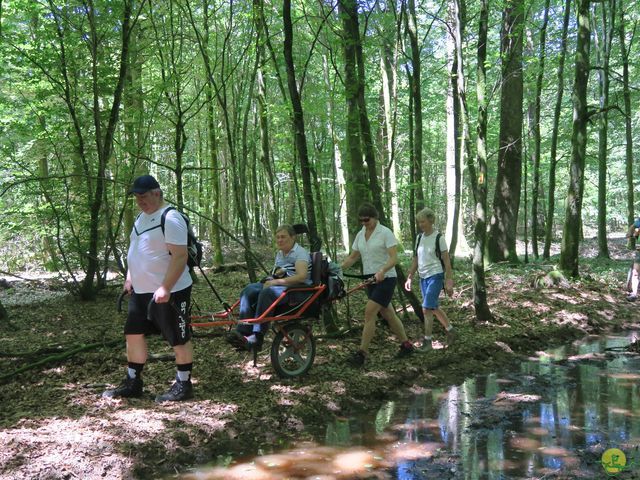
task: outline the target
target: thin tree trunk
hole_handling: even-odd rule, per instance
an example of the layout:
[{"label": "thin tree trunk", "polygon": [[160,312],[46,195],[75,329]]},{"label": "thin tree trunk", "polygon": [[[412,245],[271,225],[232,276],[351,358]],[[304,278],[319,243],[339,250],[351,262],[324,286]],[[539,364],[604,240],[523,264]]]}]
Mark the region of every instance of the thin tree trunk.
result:
[{"label": "thin tree trunk", "polygon": [[359,39],[359,34],[356,4],[354,0],[339,0],[339,12],[342,18],[344,34],[343,43],[345,58],[345,75],[344,82],[347,107],[346,146],[348,155],[347,184],[347,205],[348,217],[351,223],[350,230],[354,231],[359,227],[355,223],[355,212],[362,201],[372,198],[365,173],[362,151],[360,125],[358,97],[359,82],[357,68],[356,43]]},{"label": "thin tree trunk", "polygon": [[531,229],[532,245],[533,254],[535,259],[539,258],[538,235],[539,218],[538,209],[540,185],[541,134],[540,129],[541,102],[546,53],[546,42],[547,28],[549,16],[550,0],[545,0],[543,21],[540,32],[540,37],[538,63],[538,71],[536,77],[534,114],[532,127],[534,139],[533,172],[533,181],[531,197],[531,218],[532,225]]},{"label": "thin tree trunk", "polygon": [[584,184],[584,174],[587,140],[587,125],[588,121],[587,102],[587,92],[590,63],[590,43],[591,28],[589,18],[589,0],[579,0],[577,13],[578,33],[575,62],[575,76],[573,92],[573,123],[571,144],[572,148],[571,161],[569,175],[569,185],[566,203],[565,217],[559,266],[564,273],[573,277],[577,277],[579,273],[579,251],[581,218]]},{"label": "thin tree trunk", "polygon": [[293,34],[291,18],[291,0],[283,0],[284,37],[284,56],[286,65],[288,89],[293,111],[293,124],[296,148],[301,170],[305,210],[311,245],[311,251],[320,251],[320,238],[318,234],[311,181],[310,164],[308,154],[303,111],[300,96],[296,82],[294,64],[292,52]]},{"label": "thin tree trunk", "polygon": [[543,255],[543,259],[549,259],[551,243],[553,238],[555,206],[556,176],[558,134],[564,89],[564,69],[567,46],[568,27],[570,18],[570,14],[571,0],[566,0],[564,11],[562,36],[561,41],[558,64],[558,74],[557,91],[551,136],[549,170],[547,215],[545,227],[545,241]]},{"label": "thin tree trunk", "polygon": [[[117,125],[128,64],[129,46],[132,28],[131,21],[132,6],[130,1],[125,1],[124,5],[122,27],[122,39],[119,62],[120,61],[118,77],[114,89],[111,107],[104,134],[100,107],[101,99],[98,74],[98,53],[99,37],[93,4],[89,3],[87,10],[87,18],[89,26],[89,42],[91,54],[92,71],[94,133],[98,160],[98,164],[95,176],[95,187],[90,203],[89,240],[86,276],[82,283],[80,294],[83,299],[95,299],[96,291],[93,281],[99,271],[98,248],[100,233],[100,213],[102,208],[105,183],[105,172],[112,153],[116,126]],[[89,186],[94,183],[87,178]]]},{"label": "thin tree trunk", "polygon": [[472,154],[471,149],[470,129],[467,99],[467,91],[464,67],[463,44],[465,25],[465,15],[466,8],[464,0],[454,0],[452,11],[454,15],[452,34],[455,46],[454,53],[456,58],[455,65],[454,83],[453,87],[456,92],[458,125],[460,133],[458,140],[459,146],[456,161],[454,188],[454,194],[455,202],[452,223],[449,253],[453,262],[456,252],[461,256],[465,257],[471,252],[464,233],[462,221],[462,199],[463,167]]},{"label": "thin tree trunk", "polygon": [[446,107],[447,123],[446,132],[446,153],[445,157],[446,167],[446,204],[447,210],[446,237],[449,248],[449,252],[452,259],[455,253],[457,238],[458,198],[458,180],[460,176],[459,162],[461,144],[459,140],[461,136],[460,131],[460,106],[456,79],[457,75],[458,63],[454,35],[447,35],[447,66],[449,73],[449,81],[447,86]]},{"label": "thin tree trunk", "polygon": [[[347,192],[344,172],[342,166],[342,159],[340,149],[340,143],[335,128],[335,122],[334,113],[335,109],[332,95],[328,95],[328,107],[329,129],[332,141],[332,156],[337,184],[337,196],[338,214],[340,233],[336,232],[333,235],[340,238],[340,244],[343,252],[348,252],[350,247],[349,238],[349,230],[346,204],[345,206]],[[329,69],[327,57],[323,55],[324,79],[327,92],[331,92],[331,83],[329,77]]]},{"label": "thin tree trunk", "polygon": [[486,77],[486,68],[488,25],[488,0],[481,0],[479,23],[477,55],[477,83],[476,88],[478,107],[477,146],[477,171],[469,155],[468,159],[469,175],[475,203],[474,233],[476,241],[473,254],[473,270],[472,277],[474,310],[478,321],[487,321],[491,319],[492,315],[487,302],[487,293],[484,263],[484,258],[487,230],[486,220],[487,216],[487,122]]},{"label": "thin tree trunk", "polygon": [[265,47],[265,42],[263,36],[265,32],[262,0],[254,0],[254,17],[256,25],[256,53],[259,65],[257,75],[257,95],[260,132],[260,151],[259,160],[263,167],[267,175],[267,189],[272,202],[266,202],[264,206],[267,210],[267,217],[269,221],[269,226],[272,233],[277,227],[277,220],[278,198],[275,189],[275,176],[273,170],[271,158],[270,138],[266,96],[267,96],[266,82],[262,66],[262,61],[266,58]]},{"label": "thin tree trunk", "polygon": [[[631,45],[627,46],[625,28],[624,5],[621,5],[620,14],[619,39],[622,63],[622,82],[624,106],[625,134],[625,174],[627,185],[627,224],[631,225],[635,219],[634,206],[634,185],[633,162],[633,146],[632,123],[631,97],[629,85],[629,52]],[[633,249],[634,245],[634,238],[630,237],[628,246]],[[636,25],[634,23],[634,32]]]},{"label": "thin tree trunk", "polygon": [[405,28],[408,34],[411,48],[411,74],[409,75],[410,99],[413,113],[412,118],[413,128],[410,133],[413,139],[413,147],[411,151],[413,170],[413,177],[414,181],[411,184],[411,192],[414,202],[414,208],[412,208],[412,215],[416,211],[424,208],[425,204],[422,181],[423,175],[423,158],[422,154],[423,140],[423,126],[422,107],[421,84],[421,54],[418,41],[417,23],[415,0],[408,0],[408,11],[405,17]]},{"label": "thin tree trunk", "polygon": [[[598,257],[609,258],[609,252],[607,238],[607,169],[608,147],[608,116],[610,83],[609,78],[609,67],[612,42],[615,30],[616,8],[616,0],[609,0],[609,3],[601,3],[601,14],[603,38],[600,42],[596,31],[596,45],[600,66],[598,73],[599,83],[600,105],[601,112],[599,117],[598,134],[599,139],[598,154],[598,234]],[[594,5],[594,26],[595,24],[595,13],[598,7]],[[606,10],[609,4],[609,11]]]}]

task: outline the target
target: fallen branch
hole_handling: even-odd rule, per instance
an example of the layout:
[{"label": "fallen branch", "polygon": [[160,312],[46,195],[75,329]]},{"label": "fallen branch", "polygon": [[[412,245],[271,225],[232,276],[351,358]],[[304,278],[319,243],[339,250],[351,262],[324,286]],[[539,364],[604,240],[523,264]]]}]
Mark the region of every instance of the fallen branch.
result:
[{"label": "fallen branch", "polygon": [[49,363],[58,362],[65,360],[79,353],[102,347],[107,347],[114,346],[122,342],[122,339],[99,342],[89,344],[82,344],[70,349],[54,355],[49,356],[30,364],[24,366],[12,372],[0,375],[0,382],[3,382],[21,373]]}]

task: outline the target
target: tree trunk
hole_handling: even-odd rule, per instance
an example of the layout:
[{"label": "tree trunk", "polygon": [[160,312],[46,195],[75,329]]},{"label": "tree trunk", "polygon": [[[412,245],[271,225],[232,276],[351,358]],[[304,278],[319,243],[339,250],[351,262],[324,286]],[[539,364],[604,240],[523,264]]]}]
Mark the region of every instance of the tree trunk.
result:
[{"label": "tree trunk", "polygon": [[564,273],[573,277],[577,277],[579,273],[579,249],[582,205],[584,184],[584,171],[586,154],[588,113],[587,108],[587,92],[590,63],[590,42],[591,28],[589,18],[589,0],[579,0],[577,16],[578,30],[575,65],[575,76],[573,92],[573,119],[571,143],[572,147],[568,192],[566,202],[565,218],[559,266]]},{"label": "tree trunk", "polygon": [[347,208],[350,225],[350,231],[354,232],[357,228],[355,214],[360,203],[371,198],[371,194],[365,173],[362,151],[358,99],[358,79],[356,53],[356,43],[359,39],[358,21],[355,0],[339,0],[339,11],[342,18],[344,32],[343,45],[345,57],[345,95],[347,106],[346,144],[348,160],[348,167],[346,171],[347,193]]},{"label": "tree trunk", "polygon": [[515,0],[508,2],[503,13],[501,36],[502,76],[498,168],[493,209],[488,241],[487,252],[491,262],[507,261],[518,263],[516,248],[516,235],[521,186],[523,107],[523,85],[522,62],[524,10],[524,0]]},{"label": "tree trunk", "polygon": [[564,69],[567,45],[568,28],[570,17],[571,0],[566,0],[564,11],[562,36],[561,41],[558,64],[558,73],[557,92],[551,134],[549,169],[548,196],[547,215],[545,227],[545,241],[543,255],[543,259],[549,259],[551,243],[553,238],[555,206],[556,174],[558,134],[564,89]]},{"label": "tree trunk", "polygon": [[451,9],[453,16],[451,34],[454,44],[455,61],[453,62],[452,83],[452,88],[455,92],[454,99],[456,103],[457,132],[455,140],[458,145],[456,150],[453,184],[453,194],[454,202],[453,215],[447,218],[451,220],[450,228],[446,231],[451,235],[448,239],[450,256],[453,263],[457,251],[460,256],[465,257],[471,252],[465,237],[462,220],[463,216],[461,212],[463,207],[462,200],[463,166],[471,156],[470,128],[466,92],[466,80],[464,70],[463,44],[465,25],[465,5],[464,0],[453,0]]},{"label": "tree trunk", "polygon": [[296,82],[294,64],[292,52],[293,35],[291,17],[291,0],[283,0],[284,39],[284,55],[287,73],[287,83],[293,111],[293,124],[296,148],[301,170],[304,202],[311,245],[311,251],[320,251],[320,238],[318,234],[311,181],[310,164],[308,154],[303,111],[300,96]]},{"label": "tree trunk", "polygon": [[423,140],[423,124],[422,107],[421,84],[421,61],[420,50],[418,41],[417,22],[415,0],[408,0],[408,11],[405,17],[405,28],[408,34],[411,48],[411,72],[409,76],[410,100],[413,114],[412,119],[413,127],[410,133],[413,140],[413,147],[411,150],[413,181],[411,183],[411,193],[414,206],[411,210],[413,216],[418,211],[424,208],[425,204],[422,181],[423,175],[423,158],[422,154]]},{"label": "tree trunk", "polygon": [[387,166],[386,165],[387,177],[389,179],[390,189],[391,220],[393,226],[393,230],[397,237],[401,239],[401,230],[400,211],[399,206],[395,154],[395,147],[397,108],[397,75],[396,71],[397,63],[397,48],[391,45],[384,44],[382,48],[380,63],[382,78],[382,100],[384,129],[385,133],[384,138],[384,150],[386,154]]},{"label": "tree trunk", "polygon": [[[414,143],[414,130],[413,123],[414,117],[413,94],[409,92],[407,117],[409,169],[409,180],[410,184],[409,199],[409,219],[411,235],[412,239],[417,237],[416,213],[419,205],[418,194],[423,198],[422,188],[422,183],[420,173],[414,157],[415,150]],[[405,67],[409,86],[412,82],[412,76],[409,68],[406,64]]]},{"label": "tree trunk", "polygon": [[94,299],[96,294],[94,279],[99,271],[98,252],[101,226],[100,215],[104,199],[105,175],[107,164],[112,154],[115,131],[118,119],[128,64],[129,46],[131,35],[131,1],[125,1],[123,10],[122,31],[122,39],[119,62],[119,70],[106,127],[103,134],[103,125],[101,107],[102,96],[100,92],[98,73],[98,47],[100,42],[93,5],[89,4],[87,11],[87,16],[89,28],[88,43],[90,47],[92,69],[94,135],[98,160],[98,164],[95,174],[95,187],[91,189],[93,182],[90,178],[86,180],[92,195],[90,200],[89,243],[87,257],[87,263],[86,276],[82,283],[80,294],[83,299]]},{"label": "tree trunk", "polygon": [[[208,177],[211,190],[210,197],[210,202],[207,202],[210,207],[209,215],[213,218],[210,233],[210,237],[212,253],[212,261],[214,266],[219,266],[224,263],[224,259],[222,251],[222,234],[219,226],[221,221],[220,212],[222,204],[221,197],[221,188],[220,175],[221,169],[219,159],[218,139],[216,133],[215,111],[213,87],[214,86],[207,72],[211,70],[210,59],[208,55],[202,55],[203,61],[207,63],[205,67],[205,76],[206,115],[209,150],[209,168],[210,173]],[[210,34],[209,21],[209,16],[207,6],[207,0],[203,0],[203,43],[208,46]]]},{"label": "tree trunk", "polygon": [[8,313],[4,306],[3,306],[1,302],[0,303],[0,321],[8,320]]},{"label": "tree trunk", "polygon": [[[600,104],[601,113],[599,117],[598,132],[599,143],[598,148],[598,229],[598,258],[609,258],[609,252],[607,238],[607,169],[608,147],[608,119],[610,75],[609,68],[612,41],[615,30],[616,8],[616,0],[611,0],[601,4],[602,40],[600,41],[596,30],[596,46],[600,67],[598,71]],[[594,26],[596,18],[597,6],[594,6]],[[610,5],[608,12],[606,6]]]},{"label": "tree trunk", "polygon": [[[333,237],[340,238],[340,244],[343,252],[348,252],[350,247],[349,238],[349,229],[347,213],[347,208],[344,208],[346,200],[347,192],[344,171],[342,167],[342,159],[340,149],[340,143],[334,125],[335,125],[333,96],[331,94],[328,99],[328,115],[330,124],[329,126],[332,143],[332,157],[337,185],[337,192],[338,198],[336,203],[338,206],[338,219],[340,232],[335,232]],[[331,83],[329,77],[329,69],[327,57],[323,55],[323,62],[324,80],[327,91],[331,92]]]},{"label": "tree trunk", "polygon": [[475,203],[474,231],[476,240],[473,255],[473,269],[472,278],[474,310],[478,321],[487,321],[491,319],[492,315],[487,302],[487,293],[484,264],[484,256],[487,230],[486,226],[487,210],[487,122],[486,77],[487,40],[488,32],[488,0],[481,0],[479,23],[477,55],[477,83],[476,88],[478,107],[477,142],[477,171],[469,155],[468,159],[469,175]]},{"label": "tree trunk", "polygon": [[[631,44],[627,47],[626,43],[624,9],[624,5],[621,5],[620,13],[619,42],[621,51],[622,67],[622,82],[624,106],[625,134],[625,175],[627,183],[627,224],[631,225],[635,219],[634,206],[634,185],[633,162],[633,145],[632,124],[631,97],[629,85],[629,51]],[[633,248],[633,236],[629,240],[629,247]]]},{"label": "tree trunk", "polygon": [[451,34],[447,36],[447,66],[449,73],[449,81],[447,86],[446,107],[447,120],[446,125],[446,175],[446,202],[447,210],[446,237],[452,261],[455,253],[457,238],[457,229],[459,213],[458,183],[460,176],[459,162],[461,157],[460,153],[461,145],[460,141],[461,136],[460,105],[458,94],[457,81],[458,59],[456,53],[455,38]]},{"label": "tree trunk", "polygon": [[533,182],[531,196],[531,223],[532,251],[535,259],[539,257],[538,239],[539,233],[538,234],[539,218],[538,209],[540,186],[541,135],[540,130],[541,102],[546,53],[546,38],[550,4],[550,0],[545,0],[543,21],[540,32],[540,38],[538,62],[538,71],[536,77],[535,96],[532,128],[534,139],[533,172]]},{"label": "tree trunk", "polygon": [[262,65],[263,61],[266,57],[265,48],[265,43],[263,36],[265,32],[262,0],[254,0],[253,2],[256,27],[258,68],[257,77],[257,104],[259,118],[260,144],[260,149],[259,160],[267,175],[267,190],[273,202],[266,202],[263,207],[267,209],[267,216],[271,232],[274,232],[278,225],[277,217],[278,199],[275,188],[276,183],[271,160],[270,138],[266,98],[267,94],[266,83]]}]

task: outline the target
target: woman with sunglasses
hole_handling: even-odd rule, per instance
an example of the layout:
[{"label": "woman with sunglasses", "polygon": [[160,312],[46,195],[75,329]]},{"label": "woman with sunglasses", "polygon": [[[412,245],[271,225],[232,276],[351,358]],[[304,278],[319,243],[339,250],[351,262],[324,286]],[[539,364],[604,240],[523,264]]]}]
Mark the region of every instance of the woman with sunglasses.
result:
[{"label": "woman with sunglasses", "polygon": [[349,357],[348,361],[352,366],[359,367],[363,366],[367,357],[369,346],[375,334],[376,320],[378,313],[387,321],[391,330],[401,342],[398,356],[402,357],[414,352],[413,344],[409,342],[402,323],[392,306],[391,301],[397,281],[395,266],[397,262],[397,239],[390,229],[379,223],[377,210],[371,203],[363,203],[358,210],[359,221],[363,226],[356,236],[352,246],[352,252],[342,263],[342,269],[350,267],[361,258],[363,269],[363,274],[372,277],[374,282],[367,287],[368,302],[365,307],[364,324],[360,348]]}]

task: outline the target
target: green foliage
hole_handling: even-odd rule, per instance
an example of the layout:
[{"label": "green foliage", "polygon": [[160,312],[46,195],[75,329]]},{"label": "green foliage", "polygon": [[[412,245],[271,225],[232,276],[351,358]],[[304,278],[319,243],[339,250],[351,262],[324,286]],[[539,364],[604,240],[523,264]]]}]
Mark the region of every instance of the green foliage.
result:
[{"label": "green foliage", "polygon": [[[245,200],[250,235],[266,238],[272,212],[277,222],[302,221],[300,176],[291,127],[291,110],[286,87],[280,4],[256,1],[263,10],[266,30],[258,32],[254,2],[207,2],[207,10],[192,0],[159,3],[131,0],[136,26],[131,37],[129,74],[111,156],[104,160],[106,186],[99,215],[97,254],[101,270],[119,268],[114,259],[125,251],[131,212],[124,193],[134,175],[148,170],[159,178],[169,200],[183,203],[209,235],[211,215],[201,209],[211,203],[214,181],[219,185],[221,207],[218,220],[230,235],[242,234],[238,198]],[[100,168],[100,134],[106,129],[120,66],[124,2],[95,0],[95,17],[90,17],[83,1],[54,2],[15,0],[3,6],[0,51],[0,237],[5,245],[0,256],[1,267],[15,270],[38,265],[75,271],[86,269],[90,244],[91,210]],[[293,2],[294,61],[303,103],[310,161],[317,180],[316,210],[330,225],[325,244],[340,244],[340,227],[334,223],[346,206],[337,184],[336,157],[346,158],[345,67],[342,24],[336,3]],[[375,142],[379,179],[387,180],[387,168],[395,168],[402,236],[409,235],[409,98],[407,73],[412,71],[401,3],[361,4],[360,21],[366,83],[365,97]],[[446,217],[445,172],[447,117],[445,102],[450,81],[447,47],[450,20],[438,1],[416,1],[422,70],[424,176],[419,185],[443,224]],[[541,202],[546,205],[549,153],[564,2],[553,0],[548,28],[541,119]],[[497,158],[501,53],[499,39],[503,3],[491,3],[487,62],[488,116],[489,199],[493,197]],[[609,112],[608,215],[611,231],[625,228],[624,117],[614,109]],[[560,226],[568,176],[572,111],[570,94],[577,24],[572,14],[559,138],[555,223]],[[478,1],[465,3],[464,57],[472,142],[470,156],[475,157],[475,74]],[[587,230],[595,225],[597,206],[597,132],[590,127],[582,219]],[[530,84],[538,73],[537,51],[544,1],[529,1],[524,25],[533,40],[524,60],[525,77]],[[258,66],[264,76],[271,181],[258,158],[261,140],[256,81]],[[392,100],[394,132],[384,132],[381,62],[391,59],[395,92]],[[471,233],[473,209],[467,182],[463,182],[465,234]],[[640,15],[637,2],[624,4],[626,21],[633,25]],[[619,78],[621,69],[617,40],[613,38],[612,78]],[[207,99],[204,53],[210,61],[213,98]],[[385,135],[393,133],[393,165],[388,164]],[[638,46],[627,27],[630,58],[637,58]],[[177,129],[183,128],[181,165],[177,165]],[[588,104],[597,105],[597,85],[590,81]],[[99,41],[91,52],[90,21],[94,21]],[[621,85],[612,82],[612,101],[621,103]],[[209,135],[208,111],[212,112],[214,146]],[[240,198],[234,195],[233,178],[240,179]],[[631,66],[631,84],[637,84],[638,67]],[[213,151],[219,163],[214,171],[209,158]],[[226,234],[222,246],[228,248],[234,240]],[[210,34],[203,38],[206,13]],[[633,125],[638,123],[640,112],[633,111]],[[637,104],[637,92],[632,89],[632,105]]]}]

